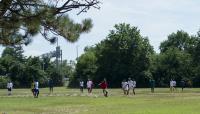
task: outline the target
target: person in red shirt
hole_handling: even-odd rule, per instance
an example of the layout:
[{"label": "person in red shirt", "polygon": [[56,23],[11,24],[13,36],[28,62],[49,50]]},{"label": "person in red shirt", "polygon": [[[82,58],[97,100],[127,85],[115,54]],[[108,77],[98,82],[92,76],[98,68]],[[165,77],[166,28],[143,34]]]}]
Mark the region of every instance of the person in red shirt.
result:
[{"label": "person in red shirt", "polygon": [[106,98],[108,96],[108,92],[107,89],[108,85],[106,79],[104,77],[104,80],[98,85],[103,89],[103,93]]}]

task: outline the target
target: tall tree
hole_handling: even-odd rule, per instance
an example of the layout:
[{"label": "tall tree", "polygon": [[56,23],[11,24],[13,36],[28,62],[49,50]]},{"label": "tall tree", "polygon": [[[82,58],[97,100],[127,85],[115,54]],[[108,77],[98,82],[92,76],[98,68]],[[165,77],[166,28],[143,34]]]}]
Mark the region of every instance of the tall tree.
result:
[{"label": "tall tree", "polygon": [[97,0],[68,0],[64,1],[58,0],[1,0],[0,3],[0,44],[5,45],[16,45],[27,44],[31,42],[31,38],[37,34],[40,33],[44,36],[44,38],[52,42],[56,41],[55,40],[55,36],[61,36],[65,38],[67,40],[72,42],[76,41],[81,33],[88,32],[91,28],[92,26],[91,19],[84,19],[81,24],[77,23],[75,23],[71,20],[67,14],[69,12],[74,10],[76,11],[78,10],[77,14],[79,14],[83,12],[87,12],[91,7],[95,8],[99,8],[98,4],[101,3]]},{"label": "tall tree", "polygon": [[163,52],[167,51],[168,48],[177,48],[182,51],[186,51],[190,53],[192,53],[195,47],[199,41],[199,38],[195,36],[190,36],[188,33],[181,30],[180,30],[175,33],[173,33],[169,35],[167,40],[162,42],[160,45],[160,51]]},{"label": "tall tree", "polygon": [[186,81],[192,80],[193,76],[194,78],[194,74],[193,70],[194,68],[192,64],[192,59],[191,54],[184,52],[186,51],[181,51],[180,49],[173,47],[175,48],[170,47],[163,53],[161,53],[154,58],[154,70],[151,70],[153,75],[153,77],[156,81],[157,82],[157,86],[165,86],[165,87],[169,86],[169,82],[172,78],[173,79],[177,81],[177,85],[179,85],[179,84],[182,79]]},{"label": "tall tree", "polygon": [[99,44],[97,46],[97,64],[98,66],[96,80],[98,80],[102,79],[106,77],[110,83],[110,86],[115,87],[119,87],[122,80],[127,78],[130,77],[134,78],[138,83],[138,86],[145,86],[145,80],[148,79],[149,70],[150,64],[150,57],[152,53],[154,53],[153,49],[149,42],[148,38],[140,35],[140,32],[137,27],[133,27],[128,24],[122,24],[114,25],[115,29],[111,30],[107,38]]},{"label": "tall tree", "polygon": [[170,79],[174,79],[179,82],[180,82],[181,79],[192,81],[194,77],[196,77],[197,76],[195,72],[196,67],[194,62],[195,54],[197,54],[196,48],[197,50],[199,42],[200,41],[198,37],[189,35],[187,32],[182,31],[178,31],[175,33],[173,33],[169,35],[167,40],[162,42],[160,46],[160,48],[161,52],[157,59],[157,69],[154,75],[160,84],[158,85],[168,85],[168,83]]},{"label": "tall tree", "polygon": [[80,79],[84,81],[87,81],[88,78],[93,79],[96,77],[96,73],[97,67],[96,63],[97,59],[95,53],[96,55],[95,49],[92,47],[86,47],[84,51],[85,51],[85,53],[81,55],[78,59],[76,66],[74,78],[73,76],[70,82],[70,86],[73,87],[77,87],[78,83],[78,82]]}]

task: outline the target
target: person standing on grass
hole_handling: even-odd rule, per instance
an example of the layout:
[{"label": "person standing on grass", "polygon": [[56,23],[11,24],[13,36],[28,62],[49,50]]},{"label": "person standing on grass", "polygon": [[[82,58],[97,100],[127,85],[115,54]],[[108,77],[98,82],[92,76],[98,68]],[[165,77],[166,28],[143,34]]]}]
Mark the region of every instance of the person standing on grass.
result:
[{"label": "person standing on grass", "polygon": [[173,81],[173,91],[177,90],[176,85],[176,81],[174,79]]},{"label": "person standing on grass", "polygon": [[53,80],[51,78],[49,81],[49,88],[50,94],[53,93],[53,86],[54,88]]},{"label": "person standing on grass", "polygon": [[122,83],[122,88],[124,92],[124,95],[128,95],[129,86],[127,81],[125,80],[123,80]]},{"label": "person standing on grass", "polygon": [[81,93],[83,93],[84,85],[84,81],[82,80],[80,80],[79,84]]},{"label": "person standing on grass", "polygon": [[125,84],[125,78],[121,83],[121,87],[125,96],[125,93],[126,95],[124,86]]},{"label": "person standing on grass", "polygon": [[173,85],[173,80],[171,78],[170,85],[170,89],[171,93],[174,89],[173,90],[174,86],[173,88],[174,83]]},{"label": "person standing on grass", "polygon": [[98,85],[102,88],[104,96],[107,97],[108,97],[108,93],[107,89],[108,85],[106,79],[104,77],[104,80]]},{"label": "person standing on grass", "polygon": [[39,92],[39,82],[36,80],[34,83],[35,86],[34,91],[35,89],[34,94],[35,98],[38,98]]},{"label": "person standing on grass", "polygon": [[130,90],[132,90],[134,95],[135,95],[135,93],[136,81],[131,80],[131,78],[128,78],[128,85],[129,87],[127,95],[128,93],[129,95]]},{"label": "person standing on grass", "polygon": [[10,81],[7,83],[8,95],[11,95],[12,93],[13,83]]},{"label": "person standing on grass", "polygon": [[183,80],[182,79],[180,83],[182,90],[182,92],[185,87],[185,81]]},{"label": "person standing on grass", "polygon": [[92,94],[92,89],[93,83],[89,78],[87,82],[87,87],[89,95],[91,92]]},{"label": "person standing on grass", "polygon": [[155,80],[151,79],[150,78],[150,83],[151,93],[154,93],[155,84]]}]

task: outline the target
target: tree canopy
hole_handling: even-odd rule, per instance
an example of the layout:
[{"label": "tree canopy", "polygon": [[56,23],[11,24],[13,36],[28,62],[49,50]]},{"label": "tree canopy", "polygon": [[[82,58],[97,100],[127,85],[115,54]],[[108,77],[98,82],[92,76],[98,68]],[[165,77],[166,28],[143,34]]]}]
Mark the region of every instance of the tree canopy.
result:
[{"label": "tree canopy", "polygon": [[30,43],[33,36],[40,33],[44,36],[44,38],[54,43],[56,36],[60,36],[71,42],[75,41],[79,38],[80,34],[86,32],[90,31],[91,27],[92,27],[92,23],[91,19],[85,19],[80,23],[76,23],[68,17],[67,13],[74,10],[79,14],[83,12],[87,12],[91,8],[95,8],[100,9],[99,5],[100,1],[96,0],[68,0],[64,1],[58,0],[1,0],[0,3],[0,44],[5,45],[11,45],[11,46],[24,44],[26,45]]}]

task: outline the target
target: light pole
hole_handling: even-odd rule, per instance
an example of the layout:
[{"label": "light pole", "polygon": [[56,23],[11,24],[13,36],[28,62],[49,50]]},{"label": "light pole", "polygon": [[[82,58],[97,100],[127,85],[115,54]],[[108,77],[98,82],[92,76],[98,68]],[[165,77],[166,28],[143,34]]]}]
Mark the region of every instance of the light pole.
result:
[{"label": "light pole", "polygon": [[76,48],[77,56],[76,60],[78,60],[78,49],[79,45],[77,45]]}]

